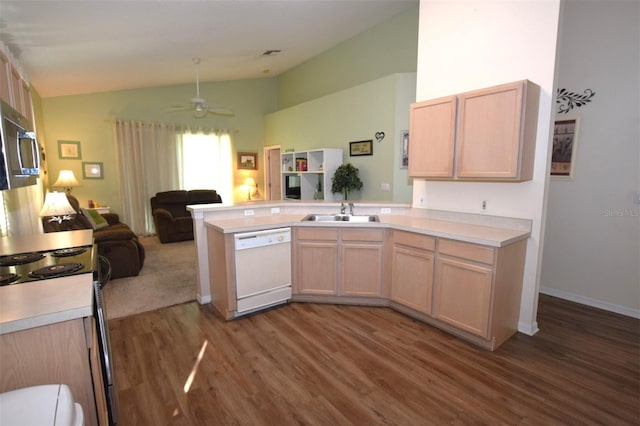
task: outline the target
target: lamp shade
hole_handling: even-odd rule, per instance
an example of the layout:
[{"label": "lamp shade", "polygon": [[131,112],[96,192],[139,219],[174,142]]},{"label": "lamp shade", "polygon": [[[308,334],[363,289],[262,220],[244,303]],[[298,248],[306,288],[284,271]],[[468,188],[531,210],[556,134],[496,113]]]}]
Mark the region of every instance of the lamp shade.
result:
[{"label": "lamp shade", "polygon": [[78,186],[79,184],[72,170],[60,170],[58,178],[52,186],[55,187],[64,187],[68,193],[70,192],[72,187]]},{"label": "lamp shade", "polygon": [[70,204],[65,193],[59,192],[48,192],[46,196],[44,204],[40,212],[40,217],[61,216],[65,216],[75,214],[76,212]]}]

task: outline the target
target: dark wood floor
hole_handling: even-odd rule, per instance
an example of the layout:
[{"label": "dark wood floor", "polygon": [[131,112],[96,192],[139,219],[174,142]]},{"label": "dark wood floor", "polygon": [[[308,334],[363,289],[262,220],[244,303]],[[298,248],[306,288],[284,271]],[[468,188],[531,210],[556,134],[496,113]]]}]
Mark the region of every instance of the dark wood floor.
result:
[{"label": "dark wood floor", "polygon": [[518,424],[531,425],[566,424],[640,425],[640,321],[541,295],[538,320],[541,331],[534,337],[518,334],[493,353],[475,347],[438,330],[388,309],[295,303],[226,323],[207,306],[189,303],[109,322],[120,407],[120,425],[340,425],[345,424],[368,425]]}]

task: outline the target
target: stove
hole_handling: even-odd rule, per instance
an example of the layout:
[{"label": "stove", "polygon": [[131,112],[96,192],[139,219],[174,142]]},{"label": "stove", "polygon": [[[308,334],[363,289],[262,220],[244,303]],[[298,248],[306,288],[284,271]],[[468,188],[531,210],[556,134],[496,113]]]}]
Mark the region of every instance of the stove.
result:
[{"label": "stove", "polygon": [[48,251],[22,253],[0,256],[0,286],[13,285],[86,273],[91,273],[96,269],[97,261],[97,249],[90,245],[89,246],[73,247]]}]

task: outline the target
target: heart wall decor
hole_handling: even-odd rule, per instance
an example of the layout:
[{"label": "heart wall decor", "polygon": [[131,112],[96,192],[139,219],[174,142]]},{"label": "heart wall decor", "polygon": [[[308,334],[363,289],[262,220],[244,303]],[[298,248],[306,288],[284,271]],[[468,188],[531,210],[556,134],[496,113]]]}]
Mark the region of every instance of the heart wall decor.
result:
[{"label": "heart wall decor", "polygon": [[385,133],[381,131],[375,133],[375,138],[379,144],[385,137]]}]

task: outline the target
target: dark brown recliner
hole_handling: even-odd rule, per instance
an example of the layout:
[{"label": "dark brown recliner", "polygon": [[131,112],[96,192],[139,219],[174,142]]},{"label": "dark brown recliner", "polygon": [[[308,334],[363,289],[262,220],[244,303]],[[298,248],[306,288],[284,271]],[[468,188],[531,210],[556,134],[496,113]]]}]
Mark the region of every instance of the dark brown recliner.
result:
[{"label": "dark brown recliner", "polygon": [[[134,232],[125,224],[120,222],[118,214],[112,213],[101,214],[110,225],[93,231],[94,240],[97,245],[99,254],[105,256],[110,262],[112,269],[111,279],[131,276],[137,276],[143,266],[145,258],[145,251]],[[94,229],[91,223],[82,213],[78,201],[73,195],[67,195],[69,202],[77,214],[68,222],[63,222],[64,230]],[[43,218],[42,223],[45,232],[53,232],[59,230],[56,225]]]},{"label": "dark brown recliner", "polygon": [[189,240],[193,240],[193,224],[191,214],[186,208],[187,205],[218,203],[223,203],[220,195],[214,190],[175,190],[173,191],[159,192],[150,200],[155,227],[158,238],[163,243],[175,242]]}]

